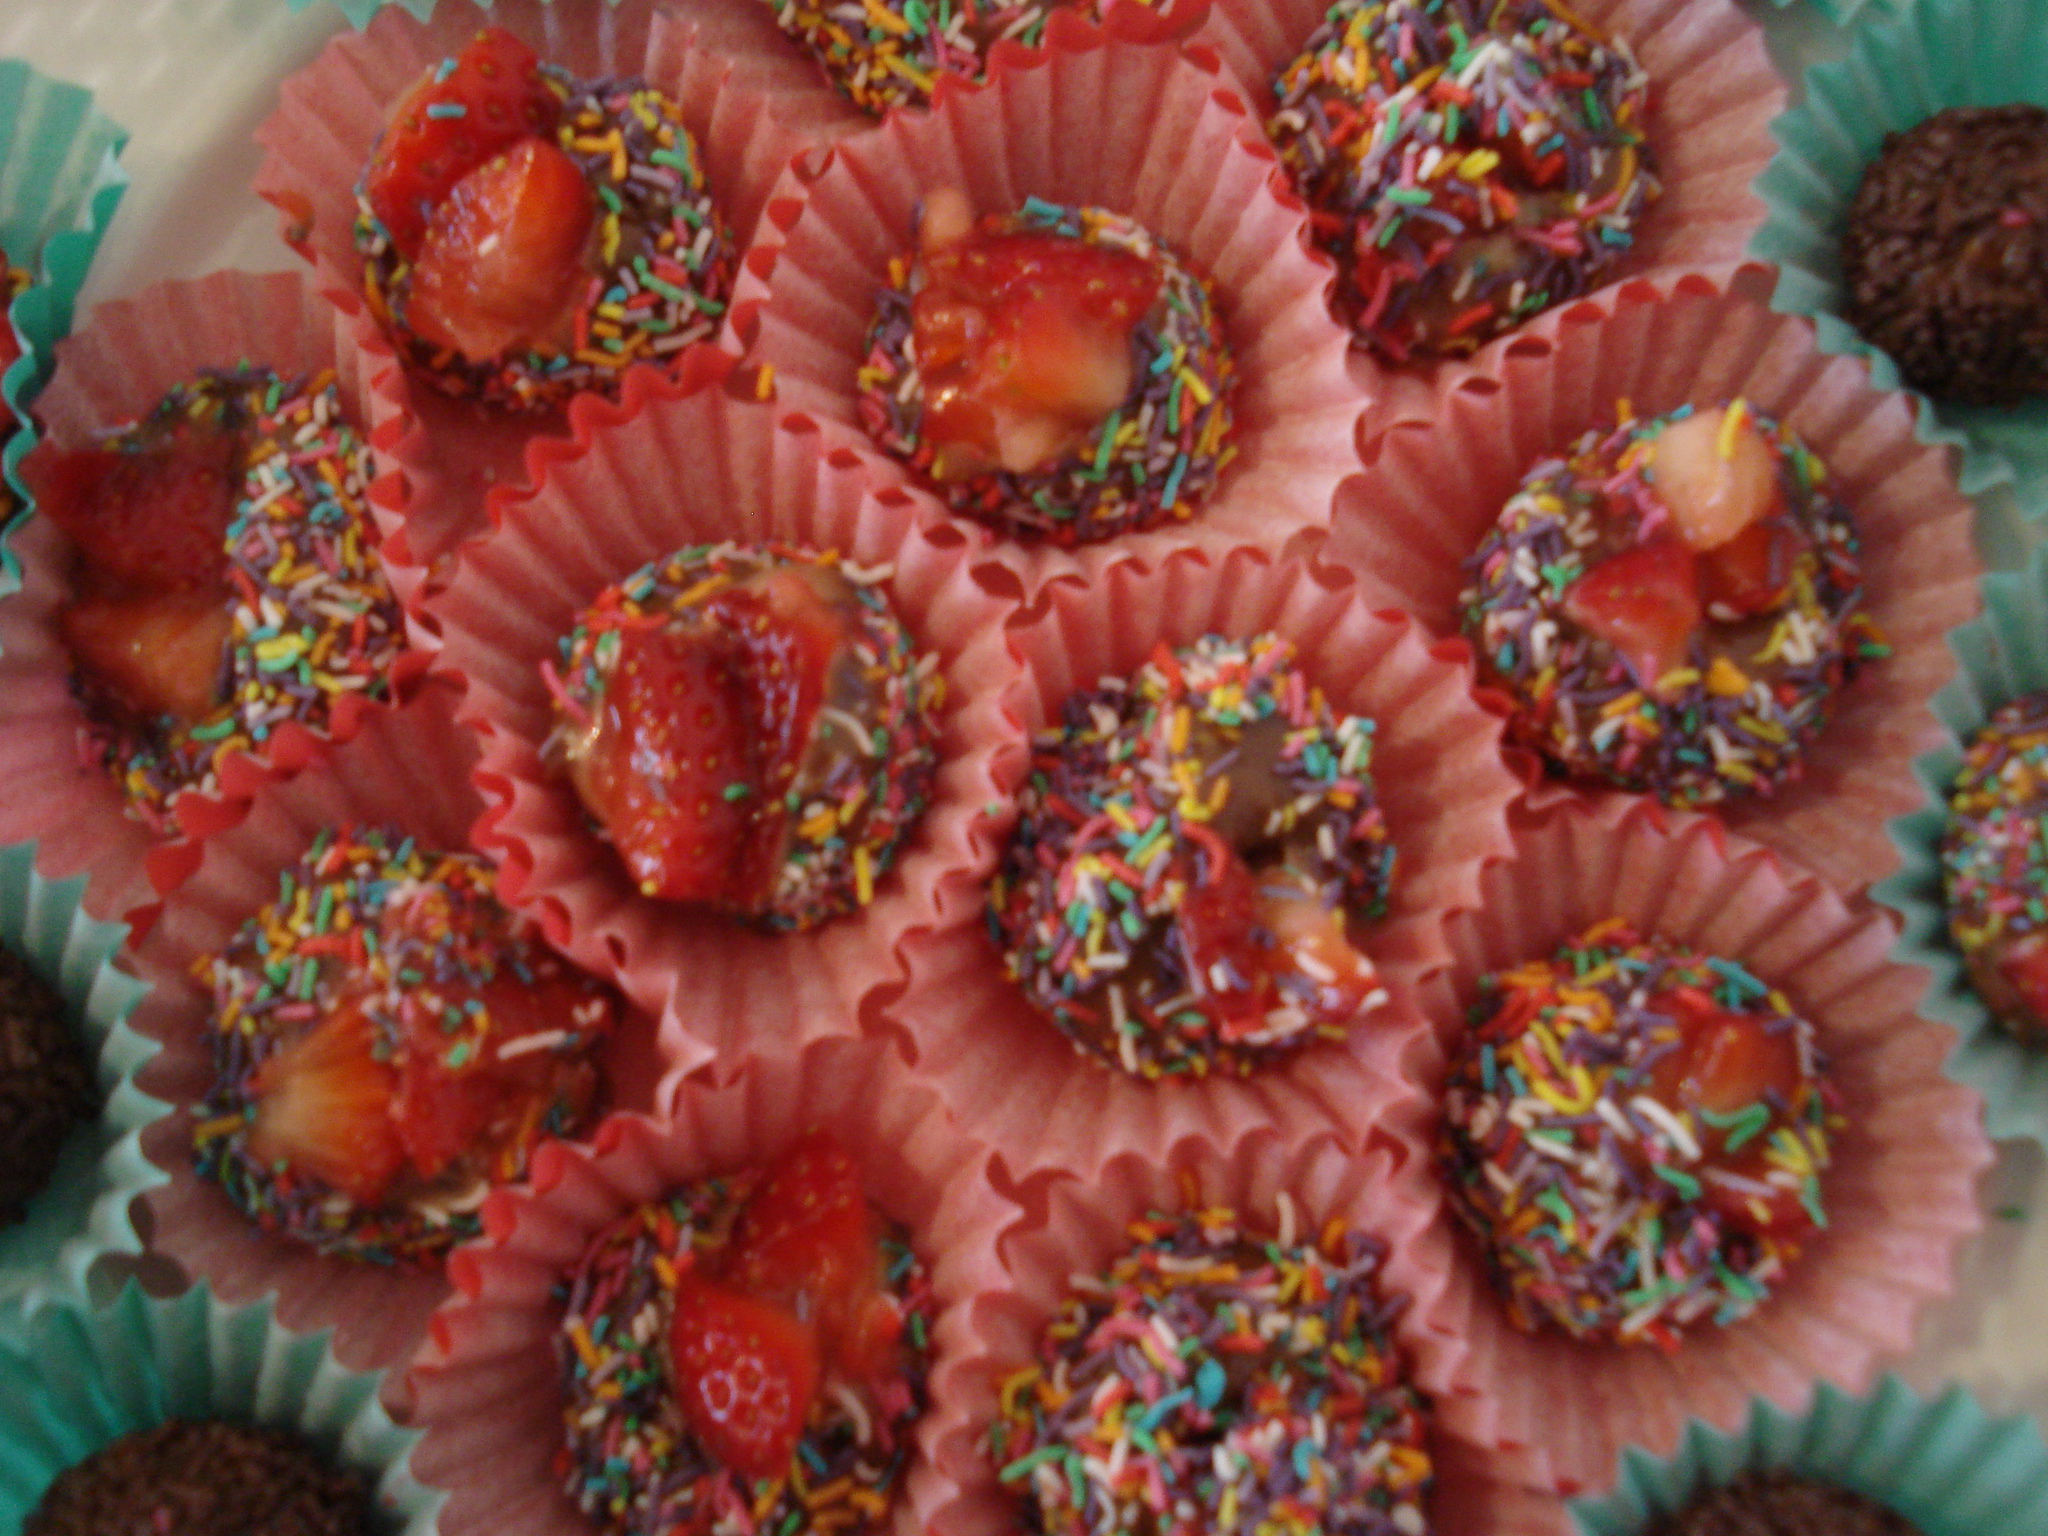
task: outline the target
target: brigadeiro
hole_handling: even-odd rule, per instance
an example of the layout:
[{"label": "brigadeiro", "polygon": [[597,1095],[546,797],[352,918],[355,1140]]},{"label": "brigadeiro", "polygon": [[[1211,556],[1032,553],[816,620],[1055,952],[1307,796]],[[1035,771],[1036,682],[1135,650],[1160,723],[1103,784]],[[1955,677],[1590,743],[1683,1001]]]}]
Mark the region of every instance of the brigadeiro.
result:
[{"label": "brigadeiro", "polygon": [[20,1220],[27,1205],[48,1184],[71,1129],[98,1114],[99,1102],[92,1062],[67,1018],[63,998],[10,949],[0,946],[0,1227]]},{"label": "brigadeiro", "polygon": [[1949,818],[1941,844],[1942,885],[1950,929],[1976,991],[2000,1021],[2023,1039],[2048,1044],[2048,919],[2043,916],[2043,898],[2048,889],[2048,694],[2035,693],[2001,707],[1970,741],[1949,799]]},{"label": "brigadeiro", "polygon": [[1709,1492],[1649,1528],[1645,1536],[1922,1536],[1919,1528],[1891,1510],[1853,1491],[1783,1472],[1753,1472]]},{"label": "brigadeiro", "polygon": [[1897,363],[1906,383],[1939,400],[2003,406],[2048,391],[2048,107],[2018,103],[2004,106],[1946,108],[1905,131],[1889,134],[1850,202],[1841,247],[1845,318]]}]

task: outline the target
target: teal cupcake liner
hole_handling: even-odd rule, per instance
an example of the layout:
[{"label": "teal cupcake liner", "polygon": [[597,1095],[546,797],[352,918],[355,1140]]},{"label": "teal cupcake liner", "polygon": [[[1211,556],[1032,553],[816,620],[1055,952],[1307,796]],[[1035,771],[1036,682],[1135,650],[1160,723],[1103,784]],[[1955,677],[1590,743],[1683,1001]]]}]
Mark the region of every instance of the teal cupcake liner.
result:
[{"label": "teal cupcake liner", "polygon": [[1994,572],[1982,580],[1984,614],[1954,630],[1948,640],[1961,665],[1960,673],[1933,699],[1933,709],[1951,734],[1941,745],[1916,759],[1913,768],[1927,798],[1924,806],[1893,820],[1887,829],[1903,860],[1900,870],[1872,888],[1872,896],[1897,911],[1904,927],[1892,957],[1933,973],[1921,1012],[1954,1028],[1960,1038],[1948,1070],[1985,1099],[1987,1130],[1996,1138],[2030,1138],[2048,1149],[2048,1051],[2026,1045],[1997,1022],[1969,984],[1960,953],[1951,939],[1942,891],[1940,845],[1947,820],[1946,805],[1969,739],[1998,708],[2022,695],[2048,689],[2048,546],[2039,546],[2023,572]]},{"label": "teal cupcake liner", "polygon": [[[1749,245],[1751,255],[1780,264],[1774,308],[1813,317],[1824,349],[1866,357],[1880,388],[1904,388],[1896,366],[1842,319],[1839,241],[1847,210],[1867,164],[1876,156],[1887,133],[1908,128],[1945,107],[2048,101],[2048,0],[1919,0],[1897,13],[1875,5],[1857,22],[1847,58],[1811,67],[1804,78],[1805,100],[1772,125],[1781,148],[1756,184],[1769,215]],[[1961,489],[1974,496],[2009,483],[2021,514],[2033,520],[2048,514],[2048,397],[2007,408],[1938,404],[1914,392],[1921,439],[1961,450]]]},{"label": "teal cupcake liner", "polygon": [[1960,1386],[1931,1401],[1922,1398],[1895,1376],[1885,1376],[1870,1395],[1855,1398],[1822,1384],[1807,1412],[1794,1416],[1760,1400],[1742,1431],[1731,1436],[1692,1422],[1672,1459],[1659,1461],[1632,1447],[1624,1453],[1616,1490],[1604,1497],[1575,1500],[1570,1509],[1584,1536],[1639,1536],[1654,1517],[1671,1513],[1707,1489],[1723,1485],[1745,1471],[1782,1470],[1851,1489],[1896,1511],[1929,1536],[2036,1536],[2048,1528],[2048,1454],[2039,1425],[2024,1417],[1994,1419]]},{"label": "teal cupcake liner", "polygon": [[[0,60],[0,242],[13,264],[31,272],[33,281],[7,310],[24,353],[0,378],[0,393],[19,420],[27,421],[27,407],[48,375],[54,344],[70,331],[75,303],[98,244],[127,184],[117,159],[127,133],[95,109],[90,91],[47,78],[18,60]],[[26,427],[13,433],[4,452],[4,477],[25,506],[28,498],[17,469],[33,444],[34,433]],[[19,570],[6,538],[13,524],[0,524],[0,596],[19,587]]]},{"label": "teal cupcake liner", "polygon": [[201,1286],[174,1300],[150,1300],[131,1282],[108,1307],[94,1309],[77,1296],[55,1296],[35,1305],[11,1304],[0,1315],[0,1528],[17,1531],[59,1472],[121,1436],[176,1418],[211,1418],[299,1430],[342,1463],[373,1478],[386,1536],[431,1536],[442,1500],[412,1479],[409,1458],[419,1435],[396,1427],[379,1402],[380,1377],[345,1370],[333,1360],[326,1334],[296,1335],[276,1322],[270,1303],[229,1307]]},{"label": "teal cupcake liner", "polygon": [[60,992],[70,1020],[95,1059],[104,1108],[98,1120],[73,1131],[49,1187],[30,1203],[23,1220],[0,1230],[0,1300],[86,1287],[97,1260],[114,1255],[139,1255],[144,1247],[129,1213],[132,1199],[167,1179],[140,1151],[139,1132],[167,1108],[135,1087],[134,1072],[157,1048],[127,1028],[127,1020],[148,989],[113,963],[127,928],[95,921],[82,910],[85,877],[53,883],[35,872],[33,843],[0,848],[0,940]]},{"label": "teal cupcake liner", "polygon": [[1883,14],[1901,0],[1774,0],[1778,7],[1783,9],[1804,3],[1838,25],[1846,25],[1866,10],[1874,14]]}]

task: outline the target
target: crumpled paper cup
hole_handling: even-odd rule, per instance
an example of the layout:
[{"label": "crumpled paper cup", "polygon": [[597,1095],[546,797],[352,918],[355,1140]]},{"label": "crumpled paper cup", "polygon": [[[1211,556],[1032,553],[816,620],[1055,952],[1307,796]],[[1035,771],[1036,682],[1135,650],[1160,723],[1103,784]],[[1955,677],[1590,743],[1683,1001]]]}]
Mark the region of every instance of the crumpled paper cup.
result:
[{"label": "crumpled paper cup", "polygon": [[[1928,702],[1956,670],[1943,636],[1978,607],[1971,504],[1957,491],[1945,452],[1915,442],[1907,400],[1878,390],[1862,365],[1820,352],[1808,325],[1764,308],[1769,272],[1752,266],[1625,283],[1544,316],[1478,355],[1470,369],[1373,410],[1360,428],[1367,472],[1343,487],[1326,556],[1358,579],[1373,601],[1399,605],[1440,635],[1458,632],[1462,567],[1530,467],[1593,428],[1613,426],[1618,400],[1648,418],[1687,403],[1718,404],[1739,394],[1791,426],[1827,465],[1861,535],[1867,611],[1885,632],[1894,654],[1867,664],[1806,753],[1803,777],[1772,795],[1725,802],[1716,811],[1726,823],[1846,887],[1880,878],[1896,867],[1898,854],[1883,834],[1884,821],[1920,803],[1909,764],[1942,737]],[[1533,789],[1544,805],[1568,792],[1549,782]]]},{"label": "crumpled paper cup", "polygon": [[[1903,388],[1897,368],[1841,318],[1840,242],[1846,215],[1862,176],[1888,133],[1909,128],[1942,108],[2027,102],[2048,106],[2048,76],[2038,64],[2048,53],[2048,0],[2003,0],[1989,7],[1960,0],[1926,0],[1897,12],[1875,7],[1854,28],[1847,58],[1813,65],[1803,78],[1804,98],[1772,126],[1781,147],[1755,186],[1769,213],[1749,244],[1750,253],[1779,267],[1773,307],[1813,318],[1823,349],[1865,358],[1880,387]],[[1914,393],[1922,440],[1960,450],[1962,488],[1973,497],[2008,484],[2023,515],[2036,519],[2048,513],[2048,396],[2005,408],[1938,403]]]},{"label": "crumpled paper cup", "polygon": [[894,113],[876,130],[841,142],[821,172],[814,164],[784,175],[735,289],[733,333],[753,360],[772,366],[779,398],[792,407],[849,425],[880,472],[905,482],[913,472],[874,444],[859,424],[857,372],[890,262],[915,250],[915,209],[924,195],[945,186],[963,190],[976,213],[1014,212],[1028,196],[1059,204],[1100,206],[1135,218],[1209,283],[1238,373],[1232,437],[1238,456],[1191,519],[1069,551],[1012,540],[967,519],[957,520],[982,561],[1031,596],[1062,573],[1092,577],[1126,553],[1157,559],[1176,548],[1255,545],[1277,554],[1303,530],[1327,528],[1331,494],[1354,466],[1348,433],[1367,397],[1346,377],[1347,336],[1329,318],[1321,295],[1329,265],[1305,247],[1306,214],[1274,191],[1272,155],[1209,51],[1150,42],[1147,14],[1125,7],[1099,27],[1066,10],[1053,13],[1042,52],[998,53],[985,87],[944,80],[930,112]]},{"label": "crumpled paper cup", "polygon": [[[1022,672],[1002,641],[1010,606],[974,584],[960,539],[923,531],[915,501],[873,480],[839,429],[749,398],[757,376],[709,347],[694,350],[675,382],[638,378],[621,404],[578,402],[573,441],[552,442],[534,456],[538,489],[493,500],[494,535],[471,546],[454,583],[425,609],[445,641],[437,665],[468,688],[461,716],[483,740],[477,782],[490,809],[478,837],[501,865],[501,892],[541,921],[552,943],[662,1018],[663,1050],[680,1071],[755,1045],[855,1030],[862,1001],[901,978],[905,934],[945,923],[961,892],[977,892],[993,867],[997,818],[1025,746],[1015,722]],[[937,655],[945,685],[931,802],[864,907],[797,934],[767,933],[640,893],[613,849],[592,830],[573,787],[547,769],[541,751],[555,714],[540,668],[601,589],[684,546],[728,540],[828,549],[863,567],[893,567],[883,588],[916,649]]]},{"label": "crumpled paper cup", "polygon": [[987,1151],[957,1127],[940,1102],[879,1043],[827,1039],[793,1056],[755,1056],[724,1086],[700,1079],[676,1088],[663,1118],[615,1115],[588,1145],[545,1147],[529,1184],[495,1193],[485,1207],[486,1236],[450,1258],[455,1294],[432,1319],[431,1340],[409,1377],[425,1437],[416,1463],[423,1482],[450,1490],[442,1536],[586,1536],[593,1528],[562,1490],[552,1464],[563,1443],[562,1390],[553,1345],[563,1305],[553,1289],[608,1224],[679,1183],[761,1164],[805,1130],[824,1128],[855,1157],[871,1201],[909,1229],[941,1307],[932,1331],[931,1407],[914,1431],[917,1452],[896,1495],[891,1528],[902,1536],[925,1531],[956,1493],[936,1449],[977,1339],[969,1305],[994,1283],[996,1235],[1017,1213],[987,1182]]}]

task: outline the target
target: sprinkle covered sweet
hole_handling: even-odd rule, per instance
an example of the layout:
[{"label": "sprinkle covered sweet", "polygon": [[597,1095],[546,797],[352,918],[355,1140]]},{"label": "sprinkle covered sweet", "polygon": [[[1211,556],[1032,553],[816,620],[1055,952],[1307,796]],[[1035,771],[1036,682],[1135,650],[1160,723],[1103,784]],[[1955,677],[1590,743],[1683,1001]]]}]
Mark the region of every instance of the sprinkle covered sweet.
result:
[{"label": "sprinkle covered sweet", "polygon": [[850,1536],[885,1527],[911,1452],[911,1432],[925,1408],[936,1297],[904,1230],[869,1205],[850,1157],[826,1136],[813,1131],[767,1168],[689,1184],[627,1215],[593,1242],[564,1287],[564,1314],[557,1350],[565,1393],[566,1491],[584,1513],[618,1536],[723,1536],[730,1532]]},{"label": "sprinkle covered sweet", "polygon": [[1949,819],[1941,845],[1943,888],[1951,933],[1962,954],[1973,987],[1998,1018],[2023,1039],[2048,1043],[2048,695],[2034,693],[2004,705],[1971,740],[1950,797]]},{"label": "sprinkle covered sweet", "polygon": [[0,1230],[21,1219],[29,1203],[47,1187],[72,1131],[99,1114],[100,1100],[92,1058],[69,1019],[63,998],[12,949],[0,947]]},{"label": "sprinkle covered sweet", "polygon": [[258,1224],[330,1253],[377,1263],[435,1263],[449,1247],[479,1233],[477,1210],[491,1187],[520,1178],[541,1139],[577,1135],[598,1109],[604,1086],[593,1053],[620,1020],[618,997],[544,947],[536,926],[497,903],[491,866],[473,855],[435,852],[392,830],[345,827],[321,834],[295,866],[280,873],[277,898],[244,924],[219,954],[201,958],[193,974],[211,990],[215,1081],[193,1131],[197,1168]]},{"label": "sprinkle covered sweet", "polygon": [[1321,1038],[1340,1038],[1358,1015],[1386,998],[1372,964],[1347,938],[1347,920],[1367,921],[1383,913],[1394,856],[1372,787],[1373,722],[1335,712],[1298,666],[1291,644],[1269,633],[1242,642],[1211,636],[1177,652],[1163,646],[1128,680],[1112,679],[1065,702],[1059,727],[1040,733],[1020,800],[1021,820],[990,891],[990,920],[1008,972],[1033,1004],[1085,1050],[1142,1077],[1252,1071]]},{"label": "sprinkle covered sweet", "polygon": [[972,219],[961,196],[949,190],[926,199],[916,258],[893,260],[858,374],[861,421],[882,447],[933,480],[952,508],[1018,538],[1070,547],[1193,517],[1236,452],[1231,435],[1235,368],[1206,284],[1133,219],[1101,209],[1064,207],[1029,198],[1017,213]]},{"label": "sprinkle covered sweet", "polygon": [[1889,654],[1880,632],[1865,613],[1856,534],[1822,464],[1790,430],[1738,399],[1726,407],[1682,409],[1662,418],[1624,419],[1614,431],[1585,434],[1565,455],[1534,466],[1465,566],[1470,583],[1460,596],[1463,630],[1476,646],[1481,680],[1508,692],[1517,706],[1510,733],[1565,776],[1656,795],[1670,805],[1695,806],[1743,795],[1766,795],[1798,776],[1804,752],[1826,723],[1841,689],[1867,661]]},{"label": "sprinkle covered sweet", "polygon": [[93,447],[62,452],[47,444],[27,462],[39,509],[65,532],[76,550],[75,594],[57,616],[87,720],[80,753],[122,784],[132,813],[159,831],[175,831],[174,797],[186,788],[212,793],[229,754],[261,754],[286,723],[325,736],[342,698],[388,702],[393,696],[392,668],[406,646],[401,613],[376,552],[377,534],[367,506],[367,442],[348,420],[331,370],[297,382],[246,366],[201,376],[172,390],[142,423],[114,430]]},{"label": "sprinkle covered sweet", "polygon": [[1764,1300],[1813,1231],[1826,1225],[1821,1184],[1841,1119],[1812,1028],[1781,994],[1739,963],[1638,934],[1618,918],[1596,925],[1545,958],[1484,978],[1446,1087],[1440,1154],[1453,1206],[1478,1237],[1510,1319],[1525,1330],[1551,1325],[1581,1339],[1677,1347],[1688,1327],[1737,1322]]},{"label": "sprinkle covered sweet", "polygon": [[1284,166],[1310,206],[1314,239],[1339,266],[1332,305],[1360,342],[1389,361],[1467,353],[1534,314],[1587,291],[1634,242],[1636,225],[1657,192],[1643,127],[1649,86],[1625,41],[1601,36],[1553,0],[1337,0],[1300,55],[1275,80],[1277,107],[1267,126]]},{"label": "sprinkle covered sweet", "polygon": [[402,344],[415,371],[448,392],[516,411],[554,406],[585,390],[616,394],[624,371],[639,362],[663,365],[686,347],[714,336],[725,312],[737,249],[707,190],[700,152],[675,103],[642,79],[577,80],[495,26],[428,73],[397,106],[357,190],[356,240],[371,310]]},{"label": "sprinkle covered sweet", "polygon": [[977,82],[985,77],[987,54],[997,41],[1010,40],[1028,48],[1040,45],[1048,18],[1073,0],[767,0],[782,30],[811,52],[834,85],[862,109],[879,116],[895,106],[927,106],[938,80],[948,74]]},{"label": "sprinkle covered sweet", "polygon": [[1705,1490],[1682,1508],[1651,1525],[1645,1536],[1922,1536],[1920,1529],[1888,1507],[1846,1488],[1780,1471],[1746,1472],[1722,1486]]},{"label": "sprinkle covered sweet", "polygon": [[1130,1246],[1101,1277],[1081,1277],[1042,1337],[1035,1361],[1002,1383],[990,1448],[1001,1481],[1020,1495],[1025,1530],[1054,1536],[1125,1530],[1165,1536],[1424,1536],[1431,1477],[1425,1403],[1410,1384],[1390,1329],[1406,1300],[1382,1296],[1377,1283],[1383,1245],[1337,1221],[1312,1237],[1295,1233],[1293,1205],[1282,1195],[1279,1230],[1269,1237],[1247,1229],[1226,1209],[1144,1218],[1130,1227]]},{"label": "sprinkle covered sweet", "polygon": [[561,643],[560,664],[543,667],[556,704],[556,728],[546,747],[644,895],[711,907],[773,929],[795,931],[865,905],[926,806],[936,770],[937,717],[945,696],[936,656],[916,652],[885,594],[889,570],[865,570],[817,551],[726,544],[685,548],[604,590]]}]

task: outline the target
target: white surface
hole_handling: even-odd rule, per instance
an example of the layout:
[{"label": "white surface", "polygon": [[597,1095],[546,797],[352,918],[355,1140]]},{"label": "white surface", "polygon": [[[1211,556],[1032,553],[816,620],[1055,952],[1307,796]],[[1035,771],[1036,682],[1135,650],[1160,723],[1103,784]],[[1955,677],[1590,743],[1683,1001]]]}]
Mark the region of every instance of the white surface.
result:
[{"label": "white surface", "polygon": [[[346,24],[330,5],[293,15],[282,0],[0,0],[0,56],[24,57],[43,71],[92,88],[102,108],[133,135],[123,161],[133,179],[85,289],[85,305],[128,293],[162,278],[195,276],[225,266],[274,271],[298,264],[276,234],[277,215],[247,190],[260,160],[251,136],[270,108],[278,81],[313,58],[326,37]],[[1976,1389],[1992,1410],[2025,1409],[2048,1424],[2048,1218],[2036,1214],[2048,1199],[2042,1156],[2030,1147],[2008,1147],[1986,1188],[1987,1231],[1964,1252],[1959,1296],[1928,1317],[1920,1352],[1904,1369],[1915,1385],[1927,1390],[1957,1379]],[[1844,52],[1843,36],[1806,4],[1782,10],[1769,0],[1740,0],[1768,30],[1773,58],[1792,81],[1808,63]],[[1994,564],[2013,564],[2024,541],[2007,507],[1988,507],[1982,546]]]}]

